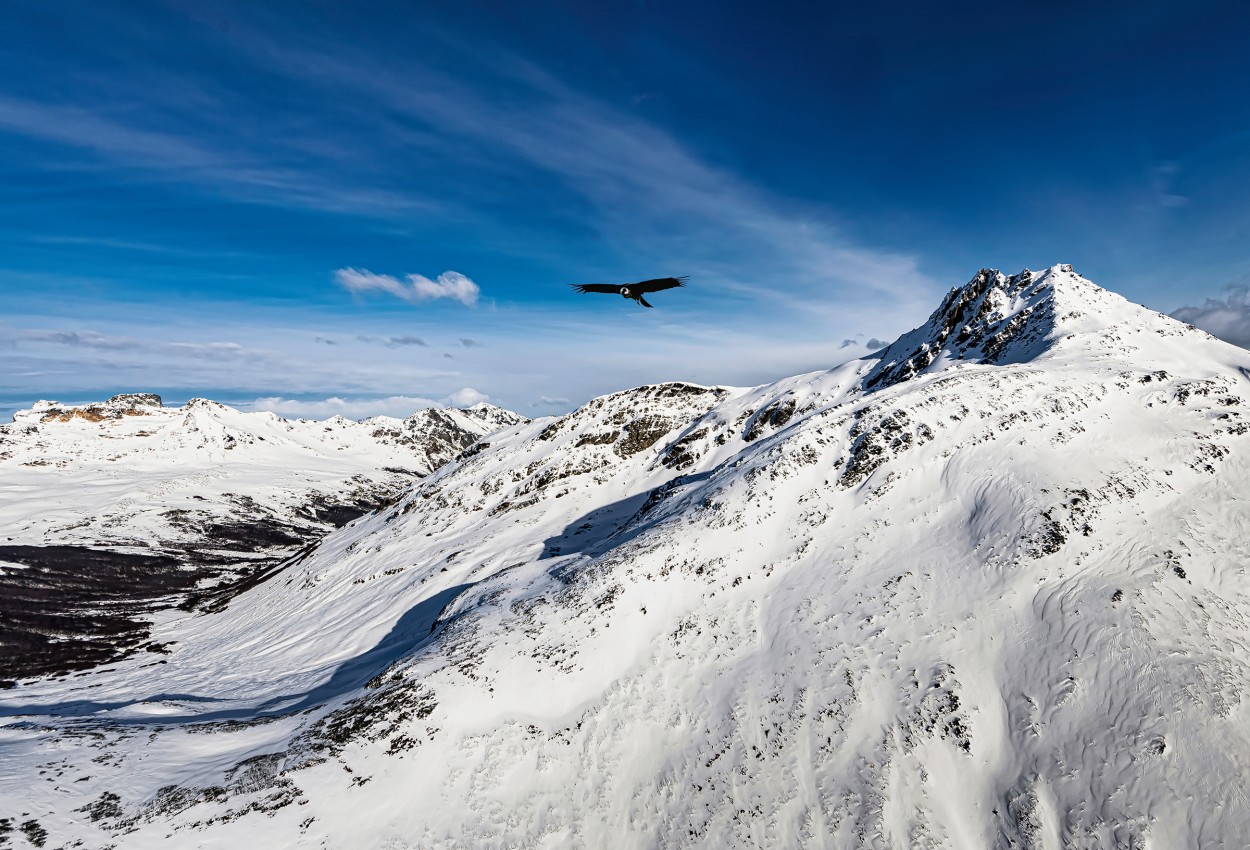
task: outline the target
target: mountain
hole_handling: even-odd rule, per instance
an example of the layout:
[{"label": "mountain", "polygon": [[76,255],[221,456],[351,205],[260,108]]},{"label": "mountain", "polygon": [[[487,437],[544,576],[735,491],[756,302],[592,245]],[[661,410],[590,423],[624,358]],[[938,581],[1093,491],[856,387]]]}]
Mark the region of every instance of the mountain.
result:
[{"label": "mountain", "polygon": [[492,432],[527,421],[523,417],[484,403],[465,410],[426,408],[403,420],[383,416],[356,422],[337,416],[324,421],[288,420],[267,412],[245,413],[208,399],[194,399],[179,408],[162,407],[160,397],[146,392],[118,395],[102,403],[71,406],[45,401],[15,414],[13,423],[0,426],[0,471],[6,486],[0,493],[0,526],[16,544],[67,544],[262,551],[287,548],[313,532],[322,531],[375,508]]},{"label": "mountain", "polygon": [[1250,461],[1250,354],[1099,288],[1065,266],[1008,276],[988,269],[948,295],[926,324],[861,361],[747,390],[664,383],[602,397],[571,414],[502,431],[424,479],[392,506],[338,530],[212,612],[167,617],[152,627],[159,658],[134,657],[69,678],[24,680],[0,695],[5,747],[0,748],[0,812],[15,833],[88,846],[531,847],[1242,847],[1250,843],[1250,808],[1240,782],[1248,768]]},{"label": "mountain", "polygon": [[273,565],[337,527],[398,498],[420,478],[498,430],[527,422],[523,417],[486,404],[464,409],[425,409],[404,420],[382,417],[357,422],[337,417],[325,421],[287,420],[270,413],[245,413],[202,398],[168,409],[154,393],[131,393],[86,406],[41,402],[0,427],[0,660],[0,680],[78,669],[113,659],[148,639],[148,619],[171,606],[210,607],[263,577]]}]

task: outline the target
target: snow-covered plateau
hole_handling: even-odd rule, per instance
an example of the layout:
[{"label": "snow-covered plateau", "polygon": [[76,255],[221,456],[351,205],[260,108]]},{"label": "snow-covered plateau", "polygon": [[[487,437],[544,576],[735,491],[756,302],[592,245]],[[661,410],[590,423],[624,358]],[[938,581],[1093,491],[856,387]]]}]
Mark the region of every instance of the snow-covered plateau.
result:
[{"label": "snow-covered plateau", "polygon": [[[987,269],[948,295],[926,324],[863,360],[747,390],[668,383],[607,395],[564,417],[511,425],[456,456],[394,502],[331,533],[211,610],[165,610],[151,627],[152,651],[66,676],[25,679],[0,695],[0,844],[89,847],[560,848],[1243,848],[1250,845],[1250,576],[1250,353],[1100,289],[1065,266],[1008,276]],[[32,509],[29,533],[59,543],[64,522]],[[145,479],[138,459],[118,468],[119,492]]]}]

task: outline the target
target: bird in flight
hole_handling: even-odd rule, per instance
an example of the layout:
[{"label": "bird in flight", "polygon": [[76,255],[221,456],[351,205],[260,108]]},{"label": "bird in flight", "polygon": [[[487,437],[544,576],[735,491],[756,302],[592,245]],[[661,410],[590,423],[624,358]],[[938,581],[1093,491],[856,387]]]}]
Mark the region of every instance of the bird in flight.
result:
[{"label": "bird in flight", "polygon": [[643,294],[684,286],[687,276],[654,279],[621,285],[592,283],[593,284],[572,285],[575,290],[580,293],[599,293],[618,294],[627,299],[635,300],[642,306],[650,308],[654,307],[643,298]]}]

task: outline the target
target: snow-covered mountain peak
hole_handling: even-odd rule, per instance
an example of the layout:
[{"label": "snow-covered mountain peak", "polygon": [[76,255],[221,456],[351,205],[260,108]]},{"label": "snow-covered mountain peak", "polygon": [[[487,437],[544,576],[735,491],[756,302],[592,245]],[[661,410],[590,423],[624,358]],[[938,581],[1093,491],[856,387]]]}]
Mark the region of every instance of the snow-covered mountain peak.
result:
[{"label": "snow-covered mountain peak", "polygon": [[965,286],[952,288],[926,324],[900,337],[880,354],[880,362],[865,376],[864,389],[873,390],[894,385],[923,373],[936,373],[956,363],[998,365],[1030,362],[1059,348],[1099,359],[1109,346],[1117,348],[1116,354],[1126,354],[1143,341],[1154,336],[1171,336],[1194,332],[1179,322],[1130,302],[1079,275],[1066,263],[1037,272],[1026,269],[1010,276],[991,268],[982,269]]},{"label": "snow-covered mountain peak", "polygon": [[470,408],[423,408],[403,420],[382,416],[366,420],[362,424],[370,426],[372,437],[382,442],[416,451],[428,458],[429,469],[434,469],[452,459],[490,434],[529,422],[527,418],[501,408],[483,403]]},{"label": "snow-covered mountain peak", "polygon": [[[459,461],[446,466],[410,495],[402,511],[422,506],[429,528],[453,529],[474,521],[475,512],[518,518],[550,511],[552,505],[561,505],[571,521],[583,507],[577,499],[563,500],[567,494],[593,488],[628,496],[641,479],[657,486],[673,476],[671,470],[657,461],[673,439],[689,430],[688,426],[717,405],[743,391],[726,388],[671,382],[644,386],[595,398],[579,409],[561,417],[539,420],[519,428],[502,430],[463,453]],[[632,511],[640,500],[627,499],[608,513]],[[555,542],[548,547],[555,552],[564,544]]]},{"label": "snow-covered mountain peak", "polygon": [[227,406],[219,402],[205,398],[196,397],[191,399],[186,403],[185,407],[189,409],[203,409],[216,410],[225,409]]},{"label": "snow-covered mountain peak", "polygon": [[484,402],[480,402],[467,408],[460,408],[459,412],[470,418],[481,422],[493,431],[523,423],[529,421],[524,417],[509,410]]},{"label": "snow-covered mountain peak", "polygon": [[581,445],[596,441],[603,445],[612,445],[620,456],[626,457],[652,444],[679,424],[685,424],[716,402],[727,398],[733,391],[723,387],[709,387],[683,382],[668,382],[654,385],[647,385],[595,398],[579,409],[550,423],[537,435],[540,441],[552,441],[560,434],[577,433]]}]

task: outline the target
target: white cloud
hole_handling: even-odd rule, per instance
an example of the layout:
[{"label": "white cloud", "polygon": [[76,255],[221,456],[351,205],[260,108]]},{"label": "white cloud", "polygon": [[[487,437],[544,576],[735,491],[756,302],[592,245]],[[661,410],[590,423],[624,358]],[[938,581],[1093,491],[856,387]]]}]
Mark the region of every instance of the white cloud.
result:
[{"label": "white cloud", "polygon": [[356,293],[372,290],[379,290],[408,301],[417,302],[446,298],[461,302],[467,306],[475,306],[480,292],[478,285],[468,277],[455,271],[446,271],[433,280],[418,274],[409,274],[402,280],[394,276],[374,273],[349,267],[335,271],[335,280],[351,292]]},{"label": "white cloud", "polygon": [[1242,284],[1228,287],[1228,296],[1224,299],[1207,299],[1203,305],[1182,307],[1171,313],[1172,317],[1188,323],[1226,341],[1250,349],[1250,286]]},{"label": "white cloud", "polygon": [[489,396],[472,388],[466,387],[448,396],[447,402],[451,405],[457,407],[469,407],[489,400]]},{"label": "white cloud", "polygon": [[419,409],[441,406],[440,402],[420,397],[392,396],[381,398],[345,398],[334,396],[328,398],[302,400],[274,396],[258,398],[251,402],[241,403],[237,406],[244,410],[269,411],[288,418],[325,419],[338,414],[350,419],[360,419],[376,416],[388,416],[405,419]]}]

